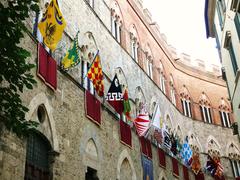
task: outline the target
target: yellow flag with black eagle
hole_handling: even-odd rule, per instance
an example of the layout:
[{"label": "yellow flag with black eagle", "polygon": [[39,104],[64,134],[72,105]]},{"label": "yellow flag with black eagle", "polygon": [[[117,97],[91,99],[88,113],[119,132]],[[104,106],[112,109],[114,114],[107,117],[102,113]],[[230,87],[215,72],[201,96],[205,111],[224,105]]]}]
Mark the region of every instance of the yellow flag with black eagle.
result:
[{"label": "yellow flag with black eagle", "polygon": [[57,0],[52,0],[48,6],[41,20],[38,25],[39,30],[43,37],[43,41],[46,46],[52,50],[56,49],[58,43],[62,37],[62,34],[66,25],[65,19],[64,18],[60,10],[58,5]]}]

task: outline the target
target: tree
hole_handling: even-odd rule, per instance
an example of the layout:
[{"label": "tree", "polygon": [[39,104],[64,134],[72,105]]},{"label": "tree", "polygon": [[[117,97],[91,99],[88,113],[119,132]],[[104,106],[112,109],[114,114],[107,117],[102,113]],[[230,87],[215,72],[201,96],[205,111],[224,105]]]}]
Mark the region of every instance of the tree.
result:
[{"label": "tree", "polygon": [[29,17],[29,12],[32,11],[38,12],[38,0],[1,0],[0,5],[0,28],[1,26],[0,35],[0,120],[9,130],[15,132],[19,136],[27,135],[31,131],[37,126],[37,123],[33,121],[27,121],[25,118],[25,114],[29,109],[23,105],[20,97],[20,93],[22,93],[24,88],[29,89],[33,89],[33,84],[37,83],[36,82],[33,76],[29,71],[35,66],[27,62],[27,58],[30,57],[30,53],[19,45],[21,39],[27,31],[24,21]]}]

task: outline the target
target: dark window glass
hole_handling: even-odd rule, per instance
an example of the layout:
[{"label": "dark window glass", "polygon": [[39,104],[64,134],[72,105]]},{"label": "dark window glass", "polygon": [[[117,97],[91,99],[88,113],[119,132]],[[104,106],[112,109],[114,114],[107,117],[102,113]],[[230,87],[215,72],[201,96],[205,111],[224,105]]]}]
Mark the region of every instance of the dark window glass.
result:
[{"label": "dark window glass", "polygon": [[238,71],[238,67],[237,63],[236,58],[232,44],[232,42],[230,42],[229,51],[231,60],[234,73],[236,76],[237,69]]},{"label": "dark window glass", "polygon": [[[240,40],[240,11],[238,14],[238,12],[235,14],[234,21],[237,32],[239,40]],[[240,8],[239,7],[239,9],[240,9]]]},{"label": "dark window glass", "polygon": [[50,175],[49,164],[49,153],[51,150],[50,144],[49,143],[45,138],[40,135],[36,133],[32,134],[30,134],[27,141],[27,149],[26,160],[25,171],[25,175],[24,179],[27,180],[39,180],[41,179],[48,180],[52,179]]}]

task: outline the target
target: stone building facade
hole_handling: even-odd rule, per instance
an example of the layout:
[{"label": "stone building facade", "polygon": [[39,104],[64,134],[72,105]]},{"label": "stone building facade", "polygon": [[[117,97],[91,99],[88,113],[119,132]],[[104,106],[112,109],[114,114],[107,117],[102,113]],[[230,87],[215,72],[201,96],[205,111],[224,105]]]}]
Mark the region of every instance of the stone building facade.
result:
[{"label": "stone building facade", "polygon": [[205,18],[206,24],[206,28],[207,36],[216,38],[217,45],[221,59],[224,73],[227,82],[229,93],[236,122],[240,122],[240,99],[238,94],[240,93],[240,88],[239,77],[240,73],[239,69],[240,59],[240,45],[239,41],[240,37],[240,0],[232,0],[228,1],[222,0],[224,1],[206,1]]},{"label": "stone building facade", "polygon": [[[203,168],[209,153],[214,152],[218,154],[223,165],[225,179],[234,179],[231,163],[233,160],[238,162],[240,157],[238,136],[232,134],[231,125],[234,121],[228,99],[226,84],[216,72],[207,72],[199,67],[191,67],[183,57],[178,62],[172,47],[168,45],[160,33],[157,25],[152,25],[151,15],[147,10],[143,9],[141,1],[133,0],[123,0],[119,1],[109,0],[81,0],[77,1],[67,0],[57,0],[67,24],[63,37],[57,48],[52,54],[58,65],[69,47],[78,30],[80,30],[78,42],[81,49],[81,64],[65,72],[59,67],[57,74],[57,87],[55,91],[49,88],[37,75],[37,68],[33,70],[37,84],[32,91],[26,91],[21,95],[24,103],[29,109],[25,119],[36,121],[40,123],[36,133],[27,138],[20,139],[2,127],[0,138],[0,179],[6,180],[25,179],[27,173],[29,179],[42,175],[42,179],[49,177],[57,180],[76,179],[83,179],[89,176],[97,176],[100,180],[121,179],[130,179],[137,180],[143,178],[143,170],[141,162],[142,147],[134,127],[131,127],[132,147],[127,146],[120,141],[119,115],[114,111],[108,103],[101,98],[97,97],[101,104],[101,125],[94,123],[86,115],[85,94],[87,89],[93,92],[93,87],[85,77],[87,68],[93,60],[94,53],[99,49],[104,76],[105,94],[107,93],[112,78],[117,72],[121,85],[128,88],[133,117],[136,117],[140,103],[146,103],[149,114],[152,115],[155,106],[159,104],[164,123],[183,140],[185,136],[190,136],[190,143],[199,149],[201,164]],[[172,157],[166,153],[166,168],[159,167],[158,147],[151,143],[154,179],[184,179],[182,163],[178,162],[179,176],[174,175],[172,169]],[[38,64],[38,41],[42,40],[34,34],[25,36],[21,44],[33,54],[29,60],[33,63]],[[32,13],[27,23],[29,29],[34,29],[35,17]],[[34,165],[28,163],[37,154],[40,158],[35,160],[42,169],[36,169]],[[195,178],[192,171],[188,170],[190,180]],[[44,4],[48,1],[41,0],[41,7],[44,11]],[[209,175],[205,173],[205,179],[212,179]],[[44,154],[48,156],[48,160],[43,160]]]}]

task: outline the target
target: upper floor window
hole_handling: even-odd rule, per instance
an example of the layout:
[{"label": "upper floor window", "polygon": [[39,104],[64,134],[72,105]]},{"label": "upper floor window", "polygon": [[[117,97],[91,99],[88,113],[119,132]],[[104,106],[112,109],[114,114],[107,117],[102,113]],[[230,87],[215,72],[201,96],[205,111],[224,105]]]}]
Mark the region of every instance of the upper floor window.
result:
[{"label": "upper floor window", "polygon": [[184,98],[182,99],[181,100],[182,106],[184,115],[188,117],[192,117],[191,112],[191,103],[189,99],[188,100]]},{"label": "upper floor window", "polygon": [[[87,78],[87,74],[92,62],[94,61],[96,51],[96,47],[91,47],[87,44],[80,46],[81,56],[81,83],[83,87],[87,90],[88,90],[93,94],[95,93],[92,81]],[[94,38],[91,32],[87,32],[83,38],[86,38],[86,42],[87,41],[90,43],[94,44]]]},{"label": "upper floor window", "polygon": [[234,177],[239,177],[240,175],[240,161],[238,160],[231,159],[230,162],[231,164]]},{"label": "upper floor window", "polygon": [[137,40],[135,37],[132,37],[131,40],[131,54],[133,58],[137,63],[138,61],[138,47],[139,49],[138,45]]},{"label": "upper floor window", "polygon": [[94,8],[94,0],[87,0],[88,4],[93,8]]},{"label": "upper floor window", "polygon": [[219,107],[219,113],[221,120],[223,126],[226,127],[231,127],[230,115],[229,111],[230,113],[230,110],[227,104],[222,97],[221,101],[221,105]]},{"label": "upper floor window", "polygon": [[234,74],[236,75],[237,72],[239,68],[238,69],[238,65],[237,63],[235,54],[232,42],[231,35],[230,31],[227,31],[226,33],[224,45],[225,48],[228,49],[232,65]]},{"label": "upper floor window", "polygon": [[240,0],[232,0],[231,7],[230,8],[232,11],[240,13]]},{"label": "upper floor window", "polygon": [[211,110],[210,106],[210,102],[208,98],[204,92],[201,95],[199,102],[199,105],[202,118],[205,121],[203,122],[212,123]]},{"label": "upper floor window", "polygon": [[224,127],[229,127],[230,128],[231,127],[230,118],[229,112],[223,111],[219,111],[221,119],[221,121]]},{"label": "upper floor window", "polygon": [[165,78],[163,74],[164,73],[160,73],[160,88],[165,95],[166,93],[165,80]]},{"label": "upper floor window", "polygon": [[202,117],[202,118],[204,121],[205,122],[212,123],[212,121],[210,107],[208,107],[204,105],[200,105],[200,109]]},{"label": "upper floor window", "polygon": [[172,103],[176,106],[176,97],[174,85],[173,78],[171,74],[170,79],[170,95]]},{"label": "upper floor window", "polygon": [[191,109],[191,105],[190,96],[188,91],[185,85],[184,85],[182,90],[180,94],[182,107],[183,111],[183,114],[188,117],[192,117]]},{"label": "upper floor window", "polygon": [[236,29],[238,36],[239,40],[240,38],[240,0],[232,0],[231,9],[232,11],[236,12],[234,19],[234,21]]},{"label": "upper floor window", "polygon": [[226,9],[225,0],[218,0],[217,3],[217,12],[219,20],[219,23],[222,30],[223,27],[223,25],[224,21],[223,23],[225,16],[224,18]]},{"label": "upper floor window", "polygon": [[116,40],[120,43],[121,43],[121,33],[122,29],[121,31],[122,22],[120,17],[113,8],[111,11],[111,28],[112,34]]},{"label": "upper floor window", "polygon": [[149,56],[145,55],[147,56],[146,63],[146,69],[148,76],[152,79],[153,78],[152,67],[153,69],[152,60],[151,56]]},{"label": "upper floor window", "polygon": [[133,23],[130,27],[130,38],[131,54],[133,59],[138,63],[139,59],[140,48],[139,45],[139,37],[137,31],[137,30],[134,24]]}]

